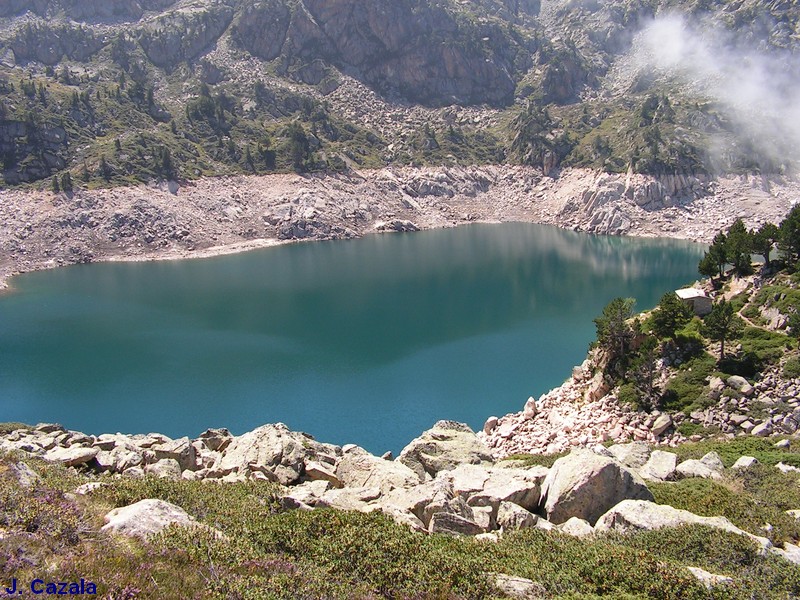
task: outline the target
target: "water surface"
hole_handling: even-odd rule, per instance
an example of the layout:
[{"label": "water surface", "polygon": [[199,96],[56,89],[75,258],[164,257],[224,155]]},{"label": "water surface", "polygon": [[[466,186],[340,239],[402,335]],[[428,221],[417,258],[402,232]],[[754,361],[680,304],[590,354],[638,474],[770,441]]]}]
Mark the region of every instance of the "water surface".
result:
[{"label": "water surface", "polygon": [[0,421],[56,421],[87,433],[160,431],[172,436],[195,436],[208,427],[227,427],[238,434],[264,423],[280,421],[330,443],[355,442],[374,452],[395,451],[439,419],[454,419],[480,428],[487,416],[520,410],[525,400],[560,384],[583,359],[595,332],[592,320],[615,295],[637,297],[639,310],[653,306],[663,292],[694,280],[702,247],[684,242],[591,236],[530,224],[504,224],[368,237],[358,240],[291,245],[205,260],[82,265],[20,276],[13,281],[17,292],[0,298]]}]

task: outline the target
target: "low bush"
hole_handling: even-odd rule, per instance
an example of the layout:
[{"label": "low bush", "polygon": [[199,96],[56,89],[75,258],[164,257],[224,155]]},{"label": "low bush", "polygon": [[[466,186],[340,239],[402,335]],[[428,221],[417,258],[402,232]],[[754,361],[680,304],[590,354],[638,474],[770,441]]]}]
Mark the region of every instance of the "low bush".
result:
[{"label": "low bush", "polygon": [[784,363],[782,371],[783,376],[787,378],[800,378],[800,359],[796,357],[791,358]]},{"label": "low bush", "polygon": [[707,380],[714,372],[717,364],[711,355],[704,353],[683,364],[667,385],[662,400],[662,406],[667,410],[689,412],[697,408],[703,408],[711,403],[707,395]]}]

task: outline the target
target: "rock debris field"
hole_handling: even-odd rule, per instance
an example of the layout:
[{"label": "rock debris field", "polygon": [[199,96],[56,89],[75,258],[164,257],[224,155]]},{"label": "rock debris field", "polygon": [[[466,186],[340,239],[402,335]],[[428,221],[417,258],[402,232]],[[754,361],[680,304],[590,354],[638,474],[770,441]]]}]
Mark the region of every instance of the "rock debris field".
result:
[{"label": "rock debris field", "polygon": [[800,190],[796,181],[747,177],[709,179],[684,176],[655,177],[601,173],[580,169],[567,169],[554,178],[528,167],[484,166],[480,167],[392,168],[324,175],[276,175],[209,178],[183,183],[77,191],[71,194],[19,189],[0,191],[0,284],[5,285],[12,274],[64,265],[109,260],[170,259],[209,256],[294,241],[352,238],[372,233],[450,227],[473,222],[525,222],[549,224],[592,233],[674,237],[706,242],[740,216],[750,228],[766,221],[780,222]]}]

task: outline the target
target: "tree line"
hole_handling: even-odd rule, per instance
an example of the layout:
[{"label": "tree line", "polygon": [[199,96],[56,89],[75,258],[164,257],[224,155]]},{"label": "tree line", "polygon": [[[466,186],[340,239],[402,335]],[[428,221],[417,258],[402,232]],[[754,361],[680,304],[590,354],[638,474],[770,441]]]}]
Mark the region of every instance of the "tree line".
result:
[{"label": "tree line", "polygon": [[729,264],[736,275],[746,275],[752,273],[752,263],[751,258],[754,253],[763,257],[766,269],[772,268],[772,252],[777,249],[786,267],[793,271],[797,269],[800,258],[800,204],[797,204],[779,225],[767,222],[756,230],[748,230],[741,219],[737,219],[725,232],[720,231],[715,237],[699,263],[698,270],[701,275],[711,278],[713,283],[715,276],[720,280],[725,276],[726,268]]},{"label": "tree line", "polygon": [[[674,291],[664,293],[655,309],[645,319],[635,316],[635,300],[631,298],[614,298],[595,320],[597,335],[596,346],[600,352],[600,362],[607,380],[616,385],[629,396],[626,400],[635,402],[639,407],[648,410],[659,407],[663,397],[657,383],[660,359],[672,351],[687,356],[703,352],[698,334],[719,345],[718,365],[726,361],[726,347],[743,335],[746,325],[733,304],[723,298],[713,304],[710,312],[701,319],[695,317],[692,307],[679,298]],[[699,274],[709,277],[717,287],[726,274],[746,275],[753,271],[752,254],[764,257],[764,268],[768,272],[780,267],[794,273],[800,266],[800,204],[795,206],[780,224],[765,223],[756,230],[748,230],[739,218],[725,231],[717,234],[698,265]],[[793,337],[800,338],[800,308],[789,315],[789,331]],[[774,261],[772,254],[776,249],[779,255]],[[691,332],[686,331],[696,321]]]}]

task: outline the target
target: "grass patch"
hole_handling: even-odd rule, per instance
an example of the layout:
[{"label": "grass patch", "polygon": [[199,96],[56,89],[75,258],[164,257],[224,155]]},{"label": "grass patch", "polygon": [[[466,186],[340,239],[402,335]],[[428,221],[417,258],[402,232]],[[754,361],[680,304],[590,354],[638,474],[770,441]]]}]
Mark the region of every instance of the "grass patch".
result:
[{"label": "grass patch", "polygon": [[31,430],[34,428],[32,426],[24,423],[16,422],[4,422],[0,424],[0,435],[6,435],[14,431],[22,429],[25,430]]}]

